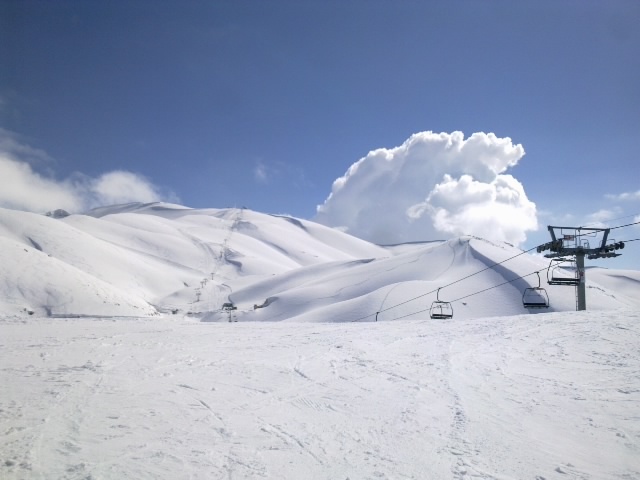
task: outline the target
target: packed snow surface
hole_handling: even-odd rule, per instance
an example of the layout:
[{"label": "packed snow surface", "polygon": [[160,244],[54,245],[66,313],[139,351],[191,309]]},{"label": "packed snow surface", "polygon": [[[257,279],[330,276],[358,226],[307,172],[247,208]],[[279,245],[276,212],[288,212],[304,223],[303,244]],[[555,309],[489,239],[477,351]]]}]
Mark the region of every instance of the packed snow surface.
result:
[{"label": "packed snow surface", "polygon": [[24,322],[9,318],[0,322],[0,477],[4,479],[482,479],[640,479],[640,314],[636,311],[612,311],[555,313],[441,321],[431,319],[360,323],[237,322],[207,323],[171,316],[149,319],[80,319],[30,318]]},{"label": "packed snow surface", "polygon": [[[575,312],[575,287],[547,284],[548,259],[472,236],[392,246],[375,245],[330,228],[288,216],[263,214],[244,209],[191,209],[177,205],[152,203],[104,207],[82,215],[40,215],[0,208],[0,478],[5,479],[450,479],[639,479],[640,471],[640,272],[589,267],[586,273],[587,311]],[[539,285],[549,297],[549,308],[525,308],[523,298]],[[431,320],[429,307],[440,300],[453,308],[452,320]],[[570,268],[560,274],[576,275]]]}]

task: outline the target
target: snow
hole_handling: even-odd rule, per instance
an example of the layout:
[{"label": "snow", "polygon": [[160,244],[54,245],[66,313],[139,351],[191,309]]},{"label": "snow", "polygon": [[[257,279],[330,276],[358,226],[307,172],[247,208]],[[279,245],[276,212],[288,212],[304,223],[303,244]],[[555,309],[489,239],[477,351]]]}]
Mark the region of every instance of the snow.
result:
[{"label": "snow", "polygon": [[[194,315],[207,321],[227,320],[220,307],[229,301],[237,305],[237,321],[302,321],[311,322],[368,320],[380,311],[379,320],[420,319],[441,286],[440,299],[451,302],[459,319],[528,313],[521,303],[524,289],[538,284],[534,271],[540,271],[551,302],[550,311],[575,311],[575,293],[572,287],[546,285],[545,272],[549,260],[525,253],[507,244],[497,244],[475,237],[465,236],[449,240],[382,247],[315,223],[285,216],[269,215],[242,209],[192,209],[172,204],[150,203],[102,207],[86,214],[56,218],[0,208],[0,311],[20,319],[28,312],[52,316],[151,316],[169,312]],[[587,275],[588,309],[639,308],[640,272],[590,268]],[[268,308],[253,309],[267,302]]]},{"label": "snow", "polygon": [[[575,312],[575,288],[546,284],[546,258],[472,236],[391,246],[375,245],[309,221],[239,209],[189,209],[175,204],[125,204],[58,218],[0,208],[0,479],[276,478],[281,479],[623,479],[640,478],[640,271],[587,268],[587,311]],[[525,309],[522,304],[523,289],[538,285],[537,271],[552,303],[549,309]],[[429,307],[436,298],[452,302],[454,319],[430,320]],[[221,308],[230,301],[236,308],[230,314]]]},{"label": "snow", "polygon": [[356,323],[238,322],[205,323],[173,316],[150,319],[71,319],[31,318],[22,322],[2,322],[0,382],[5,388],[0,400],[0,476],[6,479],[39,478],[145,479],[160,478],[397,479],[401,478],[502,479],[605,479],[640,478],[640,343],[637,311],[617,311],[554,313],[448,321],[424,320]]}]

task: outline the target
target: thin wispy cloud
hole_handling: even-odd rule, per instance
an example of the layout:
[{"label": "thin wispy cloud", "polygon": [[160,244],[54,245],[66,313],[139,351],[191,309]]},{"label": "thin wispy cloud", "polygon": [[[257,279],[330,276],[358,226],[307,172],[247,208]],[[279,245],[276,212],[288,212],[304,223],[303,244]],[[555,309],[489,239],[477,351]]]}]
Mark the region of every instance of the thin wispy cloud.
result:
[{"label": "thin wispy cloud", "polygon": [[619,207],[615,207],[610,209],[601,209],[586,216],[587,223],[584,225],[595,228],[602,228],[606,227],[607,222],[614,220],[618,218],[622,215],[623,211]]},{"label": "thin wispy cloud", "polygon": [[262,161],[258,161],[255,166],[253,172],[254,178],[258,183],[265,184],[269,182],[269,176],[266,165]]},{"label": "thin wispy cloud", "polygon": [[304,189],[312,185],[307,177],[304,168],[282,161],[276,161],[268,162],[260,159],[257,160],[253,169],[253,176],[256,183],[273,186],[286,184],[289,187],[297,189]]},{"label": "thin wispy cloud", "polygon": [[33,147],[27,144],[25,140],[19,135],[6,129],[0,128],[0,152],[3,156],[7,156],[15,160],[27,162],[30,164],[37,164],[41,167],[46,164],[52,164],[53,160],[45,151]]},{"label": "thin wispy cloud", "polygon": [[617,201],[640,201],[640,190],[634,192],[626,192],[618,194],[609,194],[605,195],[606,199]]}]

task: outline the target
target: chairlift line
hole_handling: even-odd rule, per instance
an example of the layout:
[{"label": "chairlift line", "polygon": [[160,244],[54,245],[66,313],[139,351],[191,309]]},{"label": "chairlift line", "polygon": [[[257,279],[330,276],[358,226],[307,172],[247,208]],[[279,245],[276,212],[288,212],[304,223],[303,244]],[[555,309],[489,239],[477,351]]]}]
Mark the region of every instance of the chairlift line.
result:
[{"label": "chairlift line", "polygon": [[[493,286],[475,292],[458,298],[449,302],[442,302],[444,303],[448,303],[451,305],[454,303],[462,300],[488,291],[513,282],[520,279],[525,278],[531,275],[539,273],[535,271],[524,275],[520,276]],[[397,320],[401,319],[422,313],[430,310],[430,308],[426,308],[396,317],[391,320]],[[362,319],[367,317],[361,317]]]},{"label": "chairlift line", "polygon": [[[430,291],[408,299],[399,303],[369,314],[360,317],[350,321],[353,322],[358,322],[370,317],[375,317],[376,322],[379,314],[431,294],[433,293],[437,293],[440,289],[448,287],[460,282],[485,271],[507,262],[538,248],[543,245],[538,245],[519,253],[500,262],[497,262],[471,274],[454,281],[435,290]],[[425,309],[395,318],[396,319],[402,318],[426,311],[427,310],[432,310],[430,309]],[[491,287],[467,296],[472,296],[496,287]],[[451,302],[441,302],[444,303],[448,303],[450,308],[451,317],[452,319],[453,310],[451,306]],[[446,307],[442,305],[443,314],[445,314]],[[501,285],[511,282],[518,279],[514,279],[506,282]]]},{"label": "chairlift line", "polygon": [[[539,270],[533,272],[448,302],[439,299],[439,290],[453,285],[485,271],[507,262],[531,251],[536,250],[540,253],[550,249],[552,253],[544,256],[551,259],[547,272],[547,280],[549,285],[558,285],[584,287],[583,271],[578,267],[577,256],[582,253],[581,266],[584,262],[583,258],[585,253],[591,258],[606,258],[620,255],[611,251],[615,249],[623,248],[623,243],[627,242],[640,241],[640,239],[626,240],[617,244],[606,244],[606,238],[610,230],[640,224],[640,221],[606,229],[578,227],[560,227],[548,226],[553,241],[538,245],[506,259],[488,266],[482,269],[429,292],[408,299],[404,301],[351,321],[355,322],[374,316],[378,319],[378,314],[408,303],[435,292],[438,296],[429,309],[431,318],[448,319],[453,317],[452,303],[479,294],[533,274],[538,274],[538,287],[527,287],[523,293],[523,307],[528,308],[548,308],[550,304],[547,292],[540,284]],[[563,239],[557,239],[552,229],[560,229],[564,237],[564,230],[574,230],[573,242],[580,242],[580,237],[592,237],[594,233],[606,232],[601,245],[594,248],[589,245],[588,241],[578,243],[573,247],[566,247],[563,243]],[[568,267],[562,263],[570,263],[574,271],[572,276],[562,274]],[[585,309],[584,300],[577,299],[577,309]],[[394,319],[404,318],[428,310],[424,309],[409,314],[400,316]]]}]

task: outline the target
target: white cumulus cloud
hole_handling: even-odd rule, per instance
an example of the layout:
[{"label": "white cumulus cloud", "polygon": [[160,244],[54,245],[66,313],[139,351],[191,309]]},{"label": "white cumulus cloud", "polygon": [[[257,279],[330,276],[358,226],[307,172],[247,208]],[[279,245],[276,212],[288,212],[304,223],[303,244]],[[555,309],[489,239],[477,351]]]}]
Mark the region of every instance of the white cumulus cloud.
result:
[{"label": "white cumulus cloud", "polygon": [[140,175],[127,171],[118,170],[103,174],[97,178],[89,180],[85,187],[88,196],[93,197],[93,203],[97,205],[109,205],[125,203],[134,201],[143,202],[161,201],[163,196],[157,187],[153,185],[150,181]]},{"label": "white cumulus cloud", "polygon": [[171,192],[164,193],[150,181],[142,176],[128,171],[111,171],[94,178],[77,173],[66,179],[59,180],[49,173],[37,171],[36,166],[40,167],[50,161],[45,153],[21,143],[17,135],[0,128],[0,206],[8,208],[42,213],[57,209],[62,209],[72,212],[80,212],[93,207],[131,202],[149,202],[165,200],[176,201],[177,197]]},{"label": "white cumulus cloud", "polygon": [[465,234],[477,235],[485,238],[519,244],[526,240],[526,232],[537,229],[536,205],[528,199],[521,183],[511,175],[504,173],[511,167],[515,166],[525,153],[521,144],[514,145],[510,138],[499,138],[492,133],[475,133],[465,140],[462,132],[445,133],[421,132],[413,135],[400,146],[389,149],[382,148],[373,151],[352,165],[343,176],[335,180],[330,195],[317,210],[316,221],[339,228],[352,234],[380,244],[427,240]]},{"label": "white cumulus cloud", "polygon": [[38,212],[43,212],[55,208],[59,208],[70,211],[75,210],[80,201],[73,185],[69,182],[59,182],[35,172],[28,163],[16,160],[0,152],[0,205],[8,208]]}]

